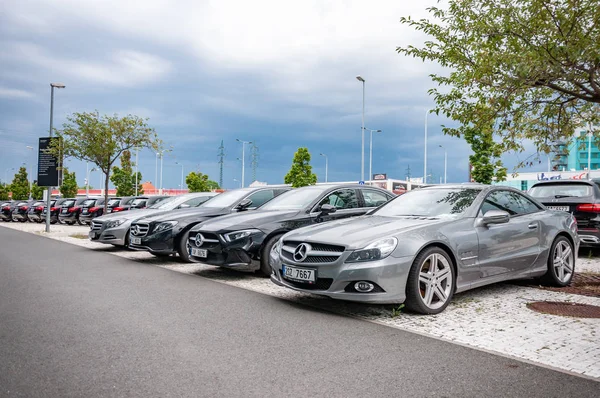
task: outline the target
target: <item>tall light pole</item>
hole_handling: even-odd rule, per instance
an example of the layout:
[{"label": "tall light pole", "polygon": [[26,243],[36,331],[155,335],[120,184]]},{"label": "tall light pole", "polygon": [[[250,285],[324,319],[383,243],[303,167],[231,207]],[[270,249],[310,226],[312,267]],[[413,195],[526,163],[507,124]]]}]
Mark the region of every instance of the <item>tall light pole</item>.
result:
[{"label": "tall light pole", "polygon": [[325,168],[325,182],[328,182],[328,158],[326,154],[320,153],[320,156],[326,157],[325,158],[326,163]]},{"label": "tall light pole", "polygon": [[156,153],[155,161],[156,159],[155,166],[155,188],[159,189],[158,174],[158,161],[159,153]]},{"label": "tall light pole", "polygon": [[176,162],[174,163],[181,166],[181,180],[180,189],[183,190],[184,174],[183,168],[183,164],[178,162]]},{"label": "tall light pole", "polygon": [[382,132],[382,130],[374,130],[366,128],[364,129],[370,131],[370,147],[369,166],[369,180],[373,179],[372,178],[372,155],[373,137],[373,132],[380,133],[378,132]]},{"label": "tall light pole", "polygon": [[591,172],[591,150],[592,134],[593,136],[592,130],[592,126],[591,122],[588,122],[588,129],[589,127],[588,134],[588,167],[587,165],[588,173],[588,178],[591,178],[589,173]]},{"label": "tall light pole", "polygon": [[445,153],[444,160],[444,184],[448,183],[447,182],[447,150],[443,145],[439,145],[439,147],[444,149],[444,155]]},{"label": "tall light pole", "polygon": [[[65,85],[61,83],[50,83],[51,89],[50,117],[49,136],[52,139],[53,127],[53,112],[54,92],[54,88],[65,88]],[[46,208],[46,215],[45,232],[50,232],[50,216],[51,210],[50,212],[51,197],[52,187],[48,187],[47,195]]]},{"label": "tall light pole", "polygon": [[425,120],[425,124],[424,145],[424,172],[423,183],[426,184],[427,182],[427,142],[428,124],[427,126],[428,120],[428,114],[430,113],[430,109],[426,109]]},{"label": "tall light pole", "polygon": [[236,140],[236,141],[242,143],[242,176],[241,187],[244,187],[245,181],[245,144],[250,144],[253,142],[249,141],[244,141],[237,139]]},{"label": "tall light pole", "polygon": [[86,162],[86,198],[89,197],[89,188],[90,176],[92,172],[96,171],[96,168],[89,169],[89,171],[88,172],[89,162]]},{"label": "tall light pole", "polygon": [[163,151],[161,151],[160,154],[160,189],[159,194],[161,194],[162,196],[163,190]]},{"label": "tall light pole", "polygon": [[362,124],[361,133],[362,137],[361,152],[361,181],[364,181],[364,142],[365,120],[365,80],[360,75],[355,78],[362,83]]},{"label": "tall light pole", "polygon": [[[29,156],[27,156],[28,159],[27,164],[28,174],[29,194],[29,198],[31,201],[32,197],[32,191],[31,193],[32,187],[32,170],[33,166],[32,164],[30,169],[29,164]],[[26,146],[27,149],[32,151],[32,154],[34,148],[31,146]]]},{"label": "tall light pole", "polygon": [[136,149],[135,168],[135,195],[138,196],[138,184],[139,186],[138,177],[138,158],[139,148],[134,148]]}]

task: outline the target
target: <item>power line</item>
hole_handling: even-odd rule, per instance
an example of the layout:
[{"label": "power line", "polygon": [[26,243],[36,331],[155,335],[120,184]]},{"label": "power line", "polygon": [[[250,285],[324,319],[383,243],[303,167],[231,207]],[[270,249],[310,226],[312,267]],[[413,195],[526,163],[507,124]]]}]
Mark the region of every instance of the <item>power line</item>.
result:
[{"label": "power line", "polygon": [[219,187],[223,188],[223,173],[224,159],[225,155],[224,150],[223,139],[219,148],[219,155],[218,153],[220,169],[219,182]]}]

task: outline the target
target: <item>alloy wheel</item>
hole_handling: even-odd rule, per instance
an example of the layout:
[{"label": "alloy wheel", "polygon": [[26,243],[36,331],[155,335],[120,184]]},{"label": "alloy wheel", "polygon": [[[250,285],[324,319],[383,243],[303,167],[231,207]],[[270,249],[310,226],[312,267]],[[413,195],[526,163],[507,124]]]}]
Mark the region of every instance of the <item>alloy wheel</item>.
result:
[{"label": "alloy wheel", "polygon": [[570,244],[565,240],[561,240],[556,244],[553,255],[553,264],[554,270],[556,277],[560,282],[565,283],[569,282],[573,274],[573,268],[574,260],[573,251]]},{"label": "alloy wheel", "polygon": [[426,258],[421,264],[419,271],[419,290],[421,299],[426,306],[431,309],[437,309],[445,305],[451,295],[453,282],[453,277],[450,262],[442,255],[437,253],[433,253]]}]

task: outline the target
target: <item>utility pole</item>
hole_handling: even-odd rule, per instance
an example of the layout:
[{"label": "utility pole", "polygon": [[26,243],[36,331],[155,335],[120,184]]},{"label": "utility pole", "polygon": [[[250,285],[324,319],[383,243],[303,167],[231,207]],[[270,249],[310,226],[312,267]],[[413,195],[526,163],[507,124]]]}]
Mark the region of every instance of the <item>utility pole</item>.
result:
[{"label": "utility pole", "polygon": [[259,152],[258,154],[259,149],[256,145],[254,141],[251,148],[251,157],[252,177],[252,182],[256,181],[256,171],[258,166]]},{"label": "utility pole", "polygon": [[219,187],[222,188],[223,186],[223,173],[224,159],[225,155],[224,150],[223,139],[219,148],[219,153],[218,153],[220,169],[219,180]]},{"label": "utility pole", "polygon": [[411,175],[411,171],[410,166],[409,164],[406,170],[406,176],[408,181],[410,181]]}]

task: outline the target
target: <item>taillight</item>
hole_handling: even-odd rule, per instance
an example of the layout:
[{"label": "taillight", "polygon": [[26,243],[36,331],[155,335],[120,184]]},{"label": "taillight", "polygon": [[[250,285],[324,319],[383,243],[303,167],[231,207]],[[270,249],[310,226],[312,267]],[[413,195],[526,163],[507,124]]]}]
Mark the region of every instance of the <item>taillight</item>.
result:
[{"label": "taillight", "polygon": [[99,211],[100,209],[100,207],[93,207],[89,209],[89,212],[93,213]]},{"label": "taillight", "polygon": [[2,208],[3,211],[7,211],[10,210],[10,207],[8,206]]},{"label": "taillight", "polygon": [[39,206],[35,207],[36,212],[37,211],[41,211],[39,212],[43,211],[43,206]]},{"label": "taillight", "polygon": [[81,209],[78,207],[72,207],[68,209],[68,212],[71,213],[79,211]]},{"label": "taillight", "polygon": [[576,210],[578,211],[585,212],[600,213],[600,204],[578,204]]},{"label": "taillight", "polygon": [[28,209],[28,207],[26,206],[22,206],[21,205],[20,210],[25,211],[29,210]]},{"label": "taillight", "polygon": [[59,207],[51,207],[51,212],[58,211],[59,209]]},{"label": "taillight", "polygon": [[115,212],[117,212],[125,210],[123,207],[114,207],[112,211]]}]

